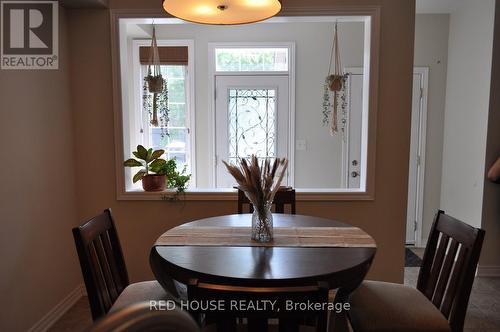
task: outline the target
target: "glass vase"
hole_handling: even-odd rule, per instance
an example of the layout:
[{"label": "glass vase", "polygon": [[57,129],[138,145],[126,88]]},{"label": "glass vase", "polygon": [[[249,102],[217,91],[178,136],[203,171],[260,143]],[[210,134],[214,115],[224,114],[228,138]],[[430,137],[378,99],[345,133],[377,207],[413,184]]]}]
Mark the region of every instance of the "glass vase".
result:
[{"label": "glass vase", "polygon": [[273,218],[271,210],[272,203],[267,203],[262,206],[253,206],[252,223],[252,239],[259,242],[270,242],[273,238]]}]

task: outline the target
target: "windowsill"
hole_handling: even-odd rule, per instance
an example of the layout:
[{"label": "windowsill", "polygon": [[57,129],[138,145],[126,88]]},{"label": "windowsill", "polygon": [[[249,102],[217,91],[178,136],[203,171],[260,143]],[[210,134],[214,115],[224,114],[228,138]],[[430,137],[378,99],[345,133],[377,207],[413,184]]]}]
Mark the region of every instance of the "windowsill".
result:
[{"label": "windowsill", "polygon": [[[361,189],[296,189],[296,201],[356,201],[358,200],[365,201],[374,199],[373,195]],[[187,201],[237,201],[237,190],[230,188],[207,188],[205,189],[188,189],[185,193],[178,196],[177,199]],[[174,189],[169,189],[159,192],[147,192],[140,190],[125,191],[117,194],[117,200],[146,201],[167,201],[175,196],[176,192]]]}]

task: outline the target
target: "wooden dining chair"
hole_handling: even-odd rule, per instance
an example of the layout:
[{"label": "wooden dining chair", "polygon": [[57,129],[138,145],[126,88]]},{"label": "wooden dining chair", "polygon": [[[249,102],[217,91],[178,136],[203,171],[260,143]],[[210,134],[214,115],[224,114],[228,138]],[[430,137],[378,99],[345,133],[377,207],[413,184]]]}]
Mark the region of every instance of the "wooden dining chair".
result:
[{"label": "wooden dining chair", "polygon": [[[248,331],[266,332],[268,328],[268,319],[277,319],[280,331],[290,332],[299,331],[300,323],[306,321],[314,321],[315,331],[326,331],[328,318],[328,293],[329,289],[327,284],[321,282],[316,285],[299,287],[281,287],[269,288],[234,286],[210,284],[200,282],[195,278],[188,285],[188,298],[191,303],[216,303],[217,306],[210,308],[191,308],[191,313],[195,316],[201,317],[205,315],[205,320],[199,319],[201,324],[215,322],[218,331],[228,332],[237,330],[237,317],[241,323],[246,318]],[[300,306],[308,303],[322,305],[319,310],[311,310]],[[250,302],[255,305],[253,309],[249,307]],[[269,300],[276,304],[271,307]],[[267,307],[263,307],[263,303],[267,303]],[[257,302],[262,306],[256,307]]]},{"label": "wooden dining chair", "polygon": [[[288,187],[283,187],[277,191],[273,201],[274,211],[276,213],[285,213],[285,206],[288,205],[290,206],[290,214],[296,214],[296,208],[295,189]],[[242,190],[238,189],[238,213],[240,214],[244,213],[244,206],[248,206],[248,210],[251,214],[253,211],[253,206],[250,201]]]},{"label": "wooden dining chair", "polygon": [[91,219],[82,225],[72,229],[77,251],[91,309],[93,319],[96,320],[110,311],[114,311],[140,301],[173,299],[157,281],[147,281],[130,284],[128,275],[118,236],[110,209],[106,209],[103,213]]},{"label": "wooden dining chair", "polygon": [[149,302],[140,302],[118,310],[107,315],[95,322],[88,332],[200,332],[199,327],[189,313],[178,308],[167,310],[158,310],[152,309]]},{"label": "wooden dining chair", "polygon": [[424,254],[422,266],[420,270],[416,289],[398,284],[372,281],[365,281],[351,296],[351,308],[349,315],[354,332],[377,331],[407,331],[418,332],[451,331],[455,332],[463,331],[465,316],[485,233],[482,229],[475,228],[447,215],[443,211],[439,211],[435,218]]}]

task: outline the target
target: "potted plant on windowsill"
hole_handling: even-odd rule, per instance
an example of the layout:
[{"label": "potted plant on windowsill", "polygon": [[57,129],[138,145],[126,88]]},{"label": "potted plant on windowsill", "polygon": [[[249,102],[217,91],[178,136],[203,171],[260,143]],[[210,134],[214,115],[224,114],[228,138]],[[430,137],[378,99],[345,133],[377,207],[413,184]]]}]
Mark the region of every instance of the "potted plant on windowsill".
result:
[{"label": "potted plant on windowsill", "polygon": [[146,149],[143,145],[138,145],[137,150],[132,153],[138,159],[130,158],[124,162],[124,167],[142,167],[133,177],[133,182],[135,183],[141,180],[143,189],[146,191],[165,191],[167,179],[165,174],[159,174],[153,171],[159,169],[168,162],[165,160],[160,158],[163,154],[165,150],[160,150]]},{"label": "potted plant on windowsill", "polygon": [[176,189],[175,195],[171,196],[165,196],[161,199],[168,200],[177,200],[181,194],[184,194],[187,188],[188,183],[191,178],[191,174],[186,174],[186,166],[180,171],[178,171],[177,162],[175,157],[168,160],[164,164],[157,166],[152,169],[156,174],[164,174],[167,178],[167,187],[170,189]]}]

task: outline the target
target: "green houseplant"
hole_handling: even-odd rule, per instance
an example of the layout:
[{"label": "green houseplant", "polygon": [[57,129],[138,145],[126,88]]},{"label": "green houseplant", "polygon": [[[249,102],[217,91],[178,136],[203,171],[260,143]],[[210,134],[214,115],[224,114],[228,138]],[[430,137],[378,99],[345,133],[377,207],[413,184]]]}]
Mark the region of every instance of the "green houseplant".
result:
[{"label": "green houseplant", "polygon": [[186,167],[184,167],[180,173],[177,169],[177,162],[176,157],[168,160],[163,164],[155,167],[153,171],[157,174],[164,174],[167,178],[167,188],[176,188],[176,192],[174,196],[168,198],[171,200],[176,200],[180,194],[184,193],[187,187],[187,184],[191,178],[191,174],[186,174]]},{"label": "green houseplant", "polygon": [[[167,161],[160,158],[164,153],[164,150],[159,150],[147,149],[141,145],[137,145],[137,151],[132,152],[137,159],[131,158],[124,162],[124,167],[142,167],[133,177],[133,182],[135,183],[141,180],[144,191],[161,191],[165,190],[167,180],[165,174],[154,172],[167,163]],[[150,172],[156,173],[154,175]]]},{"label": "green houseplant", "polygon": [[137,151],[132,152],[136,158],[130,158],[124,162],[124,167],[142,167],[133,177],[133,182],[135,183],[141,180],[144,191],[164,191],[166,187],[176,189],[175,195],[168,200],[176,200],[180,194],[184,193],[192,174],[186,174],[186,166],[180,171],[177,170],[177,162],[175,158],[167,160],[160,158],[164,153],[164,150],[159,150],[147,149],[141,145],[137,145]]}]

